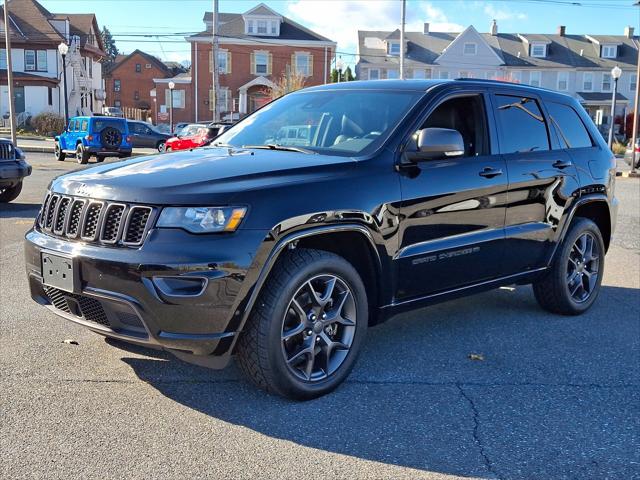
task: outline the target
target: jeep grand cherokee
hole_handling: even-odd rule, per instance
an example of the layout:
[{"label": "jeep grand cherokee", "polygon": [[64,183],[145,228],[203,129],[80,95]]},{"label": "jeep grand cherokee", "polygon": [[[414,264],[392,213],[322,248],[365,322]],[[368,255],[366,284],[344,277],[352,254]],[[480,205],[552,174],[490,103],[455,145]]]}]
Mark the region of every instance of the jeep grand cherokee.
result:
[{"label": "jeep grand cherokee", "polygon": [[[52,181],[36,223],[26,236],[26,260],[32,298],[57,314],[105,336],[162,348],[185,360],[221,369],[235,353],[244,372],[261,388],[292,398],[307,399],[332,391],[348,375],[364,342],[366,329],[399,312],[509,284],[530,284],[540,305],[551,312],[569,315],[582,314],[597,298],[615,219],[614,158],[583,108],[571,97],[542,89],[489,81],[387,81],[339,83],[305,89],[270,103],[219,136],[210,148],[130,160],[64,175]],[[309,125],[306,136],[278,134],[289,126]]]}]

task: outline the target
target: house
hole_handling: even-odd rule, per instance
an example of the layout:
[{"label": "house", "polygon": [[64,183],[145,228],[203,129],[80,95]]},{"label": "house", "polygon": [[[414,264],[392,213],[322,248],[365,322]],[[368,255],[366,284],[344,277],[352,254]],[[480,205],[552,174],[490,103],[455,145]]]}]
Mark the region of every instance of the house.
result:
[{"label": "house", "polygon": [[[62,68],[62,59],[57,48],[62,42],[70,46],[66,56],[67,76],[67,91],[69,115],[88,114],[101,111],[105,96],[102,87],[102,76],[101,61],[105,56],[96,18],[94,14],[77,14],[51,13],[35,0],[7,0],[9,9],[12,60],[14,83],[14,99],[16,112],[19,121],[44,111],[64,113],[64,94]],[[0,99],[0,114],[5,115],[8,111],[8,91],[6,47],[4,37],[3,7],[0,7],[0,27],[2,34],[0,45]]]},{"label": "house", "polygon": [[616,117],[633,108],[629,99],[633,98],[638,80],[636,74],[639,40],[632,27],[626,27],[623,35],[568,35],[564,26],[560,26],[555,34],[533,34],[499,33],[495,19],[488,33],[480,33],[472,25],[460,33],[433,32],[425,22],[423,32],[405,32],[405,45],[400,46],[400,31],[358,31],[358,49],[359,57],[356,72],[359,79],[374,79],[397,78],[399,74],[399,55],[402,47],[405,52],[405,78],[475,78],[498,79],[538,86],[567,93],[578,99],[603,131],[608,131],[613,84],[610,71],[617,65],[623,70],[618,83]]},{"label": "house", "polygon": [[[218,61],[219,80],[218,105],[222,118],[229,118],[234,112],[236,117],[252,112],[270,100],[270,92],[274,85],[287,71],[296,72],[304,76],[306,86],[323,84],[329,80],[330,66],[335,54],[336,43],[318,34],[282,15],[262,3],[244,13],[220,13],[217,37],[219,46]],[[201,32],[185,38],[191,45],[191,72],[189,84],[175,82],[177,90],[184,91],[185,101],[181,100],[182,93],[174,93],[174,118],[178,121],[210,120],[213,116],[213,87],[213,14],[207,11],[203,18],[206,28]],[[166,90],[157,86],[158,101],[162,111],[167,112]],[[160,79],[163,85],[168,83]]]},{"label": "house", "polygon": [[186,71],[183,67],[175,62],[163,62],[157,58],[137,49],[128,55],[118,55],[113,63],[106,68],[104,74],[106,97],[106,105],[127,108],[133,108],[148,111],[150,116],[155,117],[157,109],[155,105],[156,99],[154,95],[155,84],[153,79],[160,78],[168,78]]}]

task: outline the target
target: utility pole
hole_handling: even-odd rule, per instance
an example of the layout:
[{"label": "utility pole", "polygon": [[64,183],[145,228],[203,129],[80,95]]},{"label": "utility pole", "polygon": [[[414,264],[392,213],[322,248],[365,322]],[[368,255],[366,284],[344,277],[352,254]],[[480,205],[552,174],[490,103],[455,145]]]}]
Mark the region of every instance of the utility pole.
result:
[{"label": "utility pole", "polygon": [[[636,174],[636,166],[637,162],[636,157],[636,141],[638,137],[638,123],[640,96],[640,45],[638,45],[638,52],[636,76],[636,87],[634,103],[634,110],[633,127],[631,149],[632,153],[631,164],[631,170],[632,174]],[[636,2],[634,5],[640,7],[640,2]]]},{"label": "utility pole", "polygon": [[401,19],[400,42],[400,70],[399,75],[400,79],[404,79],[404,73],[405,47],[404,48],[405,27],[406,0],[402,0],[401,5]]},{"label": "utility pole", "polygon": [[213,35],[212,54],[212,59],[213,73],[212,77],[213,87],[212,89],[213,93],[212,97],[213,105],[213,122],[219,122],[218,99],[218,77],[219,79],[218,65],[218,0],[213,0],[213,14],[212,31]]},{"label": "utility pole", "polygon": [[5,36],[6,48],[7,68],[8,90],[9,112],[11,137],[11,141],[15,147],[17,142],[16,135],[16,125],[14,101],[14,90],[11,53],[11,45],[9,16],[8,9],[9,11],[8,1],[4,1],[4,14]]}]

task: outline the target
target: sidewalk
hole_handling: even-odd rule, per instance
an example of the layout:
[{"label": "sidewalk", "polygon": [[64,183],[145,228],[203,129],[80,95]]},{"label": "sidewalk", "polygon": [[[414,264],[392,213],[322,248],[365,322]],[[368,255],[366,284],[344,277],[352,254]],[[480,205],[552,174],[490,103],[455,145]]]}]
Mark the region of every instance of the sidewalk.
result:
[{"label": "sidewalk", "polygon": [[[17,146],[25,152],[38,153],[48,153],[53,154],[54,150],[54,142],[53,138],[44,138],[40,139],[36,138],[18,137],[17,142]],[[150,148],[135,148],[133,152],[134,157],[135,156],[157,154],[157,150]]]}]

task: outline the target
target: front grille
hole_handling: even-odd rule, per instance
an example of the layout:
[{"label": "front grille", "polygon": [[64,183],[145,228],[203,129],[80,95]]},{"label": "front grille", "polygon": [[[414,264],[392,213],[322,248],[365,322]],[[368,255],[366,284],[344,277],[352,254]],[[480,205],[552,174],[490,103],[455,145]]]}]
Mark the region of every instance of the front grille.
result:
[{"label": "front grille", "polygon": [[0,160],[15,160],[15,149],[14,149],[12,144],[5,141],[6,142],[0,142]]},{"label": "front grille", "polygon": [[45,287],[44,290],[52,305],[57,309],[69,314],[84,318],[85,320],[109,327],[111,326],[102,304],[96,299],[82,295],[65,292],[53,287]]},{"label": "front grille", "polygon": [[140,246],[144,241],[145,236],[152,224],[156,210],[150,206],[131,205],[63,196],[56,194],[47,194],[39,216],[38,225],[44,230],[56,236],[73,239],[81,238],[84,242],[133,247]]}]

